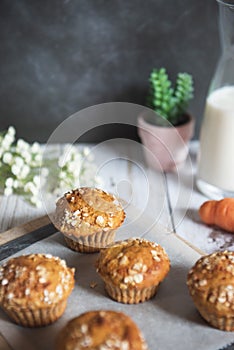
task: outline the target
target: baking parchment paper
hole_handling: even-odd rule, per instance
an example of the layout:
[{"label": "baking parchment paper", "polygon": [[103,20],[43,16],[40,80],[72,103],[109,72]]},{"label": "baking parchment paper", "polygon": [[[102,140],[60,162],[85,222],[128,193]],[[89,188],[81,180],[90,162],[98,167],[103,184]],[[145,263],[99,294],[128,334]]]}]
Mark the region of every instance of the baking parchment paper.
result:
[{"label": "baking parchment paper", "polygon": [[[19,252],[14,256],[32,253],[50,253],[66,260],[68,266],[76,268],[76,283],[73,291],[69,298],[66,310],[62,317],[52,325],[35,329],[24,328],[13,324],[1,309],[0,312],[0,331],[14,350],[50,350],[54,349],[55,338],[63,326],[72,318],[88,310],[105,309],[122,311],[131,317],[140,328],[148,344],[150,350],[193,350],[197,349],[210,350],[216,350],[234,342],[234,333],[221,331],[213,328],[204,321],[196,310],[187,290],[186,279],[188,271],[201,255],[179,239],[173,233],[169,233],[157,223],[147,232],[149,225],[149,220],[140,218],[128,219],[127,221],[117,233],[117,239],[133,237],[143,237],[161,244],[166,249],[171,261],[171,269],[166,279],[161,283],[157,295],[152,299],[141,304],[133,305],[121,304],[110,299],[105,292],[103,283],[95,269],[95,264],[98,254],[82,254],[74,252],[67,248],[62,233],[57,233],[50,237],[34,244]],[[90,288],[93,283],[97,284],[95,288]]]}]

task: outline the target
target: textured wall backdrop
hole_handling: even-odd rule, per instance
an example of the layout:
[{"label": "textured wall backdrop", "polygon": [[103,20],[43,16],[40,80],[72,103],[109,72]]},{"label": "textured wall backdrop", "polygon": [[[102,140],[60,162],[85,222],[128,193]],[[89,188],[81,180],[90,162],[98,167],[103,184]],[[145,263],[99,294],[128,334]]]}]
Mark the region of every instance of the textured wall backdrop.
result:
[{"label": "textured wall backdrop", "polygon": [[[186,71],[193,74],[196,88],[195,97],[189,108],[197,119],[196,136],[198,135],[206,93],[219,55],[218,21],[217,16],[218,7],[215,0],[91,0],[34,0],[0,0],[0,7],[0,73],[1,77],[0,88],[0,112],[1,130],[11,124],[16,126],[19,135],[29,140],[45,141],[57,125],[71,114],[88,106],[109,101],[126,101],[144,105],[149,73],[153,67],[166,66],[173,80],[178,71]],[[121,127],[108,130],[112,134],[124,132]],[[89,138],[95,140],[94,133]]]}]

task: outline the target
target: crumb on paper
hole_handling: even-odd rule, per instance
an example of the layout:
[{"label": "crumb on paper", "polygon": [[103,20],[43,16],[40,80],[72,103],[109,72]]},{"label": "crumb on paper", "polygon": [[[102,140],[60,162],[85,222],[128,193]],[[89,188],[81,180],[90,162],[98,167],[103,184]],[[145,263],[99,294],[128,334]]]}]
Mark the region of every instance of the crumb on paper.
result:
[{"label": "crumb on paper", "polygon": [[94,281],[90,283],[90,288],[94,289],[97,285],[97,282],[94,282]]}]

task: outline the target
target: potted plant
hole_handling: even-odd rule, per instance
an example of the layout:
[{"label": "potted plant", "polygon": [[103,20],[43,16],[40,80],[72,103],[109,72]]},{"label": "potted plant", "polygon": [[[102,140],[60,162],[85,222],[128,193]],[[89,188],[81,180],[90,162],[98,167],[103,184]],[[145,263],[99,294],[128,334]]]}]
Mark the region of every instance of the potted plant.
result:
[{"label": "potted plant", "polygon": [[159,69],[153,69],[150,75],[149,82],[149,92],[147,98],[147,105],[149,109],[138,117],[138,133],[145,147],[146,160],[149,165],[157,170],[170,171],[174,170],[185,161],[188,153],[188,148],[187,144],[193,135],[194,125],[194,120],[187,111],[189,102],[193,97],[193,80],[191,75],[187,73],[180,73],[177,75],[175,87],[173,88],[172,84],[164,67]]}]

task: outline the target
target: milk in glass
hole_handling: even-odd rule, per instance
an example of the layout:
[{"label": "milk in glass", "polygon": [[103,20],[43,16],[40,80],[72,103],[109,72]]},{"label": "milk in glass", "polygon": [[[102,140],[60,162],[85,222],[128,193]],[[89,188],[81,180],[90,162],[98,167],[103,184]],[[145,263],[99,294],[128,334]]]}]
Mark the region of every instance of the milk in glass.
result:
[{"label": "milk in glass", "polygon": [[[234,193],[234,86],[225,86],[214,91],[208,96],[206,104],[202,128],[201,127],[200,144],[200,150],[198,162],[197,185],[205,193],[207,192],[204,186],[209,190],[213,190],[218,195],[225,196],[225,193]],[[216,191],[213,187],[212,186],[216,187]]]}]

